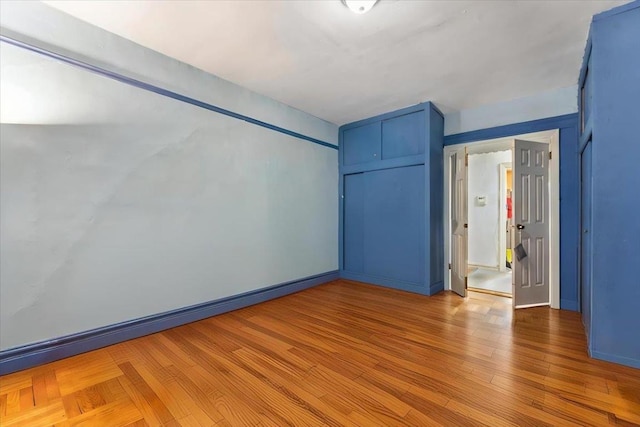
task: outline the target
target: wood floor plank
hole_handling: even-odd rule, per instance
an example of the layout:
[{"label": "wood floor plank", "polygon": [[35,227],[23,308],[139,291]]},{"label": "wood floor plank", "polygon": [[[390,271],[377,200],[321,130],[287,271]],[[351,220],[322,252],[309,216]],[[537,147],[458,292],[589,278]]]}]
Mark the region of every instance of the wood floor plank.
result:
[{"label": "wood floor plank", "polygon": [[58,366],[55,370],[61,396],[86,388],[88,386],[121,376],[122,373],[111,357],[108,351],[95,351],[80,355],[67,359],[68,363],[53,362]]},{"label": "wood floor plank", "polygon": [[2,394],[4,395],[0,395],[0,417],[2,417],[6,416],[7,402],[7,394]]},{"label": "wood floor plank", "polygon": [[187,408],[184,407],[178,400],[173,398],[173,392],[167,387],[167,383],[160,382],[152,373],[150,368],[143,364],[139,366],[134,365],[139,374],[143,377],[145,382],[150,386],[157,395],[160,400],[166,407],[172,415],[173,419],[177,420],[188,417],[190,414]]},{"label": "wood floor plank", "polygon": [[[130,361],[118,365],[127,381],[131,386],[132,393],[125,389],[134,402],[139,402],[139,409],[143,412],[142,407],[146,408],[150,408],[155,419],[159,420],[160,424],[168,424],[174,421],[174,417],[161,400],[160,400],[155,392],[133,366]],[[131,394],[136,394],[143,399],[141,402],[139,398],[134,400]],[[149,422],[146,415],[144,420]]]},{"label": "wood floor plank", "polygon": [[68,421],[68,426],[70,427],[83,426],[81,427],[98,426],[123,427],[143,420],[143,416],[130,399],[124,399],[107,404],[73,418]]},{"label": "wood floor plank", "polygon": [[118,377],[118,379],[122,387],[142,416],[144,421],[151,425],[160,425],[162,424],[157,415],[153,410],[150,404],[145,400],[144,396],[132,382],[125,376]]},{"label": "wood floor plank", "polygon": [[35,406],[35,402],[33,394],[33,387],[28,387],[20,390],[20,411],[25,411],[30,409]]},{"label": "wood floor plank", "polygon": [[49,397],[47,392],[46,379],[45,374],[40,374],[32,377],[33,386],[32,386],[34,401],[36,406],[46,406],[49,401]]},{"label": "wood floor plank", "polygon": [[20,405],[21,401],[20,397],[21,393],[21,389],[16,389],[14,390],[10,390],[6,395],[6,403],[5,412],[7,416],[15,414],[20,412]]},{"label": "wood floor plank", "polygon": [[471,293],[464,299],[445,291],[432,298],[350,281],[340,280],[271,301],[31,369],[0,377],[0,426],[69,426],[250,426],[263,427],[292,425],[327,426],[561,426],[640,425],[640,370],[588,358],[580,314],[540,307],[512,312],[510,301],[497,296]]},{"label": "wood floor plank", "polygon": [[42,426],[48,426],[62,422],[67,419],[62,403],[58,400],[50,404],[34,407],[26,410],[13,413],[4,417],[0,422],[1,427],[27,426],[35,427]]},{"label": "wood floor plank", "polygon": [[[174,404],[183,406],[191,417],[197,421],[201,426],[212,426],[224,418],[217,410],[212,403],[210,399],[188,378],[176,370],[175,373],[171,373],[173,379],[164,383],[174,400]],[[165,375],[154,373],[155,378],[163,377]],[[173,366],[168,366],[167,371],[175,369]]]},{"label": "wood floor plank", "polygon": [[32,386],[32,377],[27,370],[21,372],[17,372],[13,374],[0,377],[0,396],[5,395],[9,392],[19,389],[27,388]]}]

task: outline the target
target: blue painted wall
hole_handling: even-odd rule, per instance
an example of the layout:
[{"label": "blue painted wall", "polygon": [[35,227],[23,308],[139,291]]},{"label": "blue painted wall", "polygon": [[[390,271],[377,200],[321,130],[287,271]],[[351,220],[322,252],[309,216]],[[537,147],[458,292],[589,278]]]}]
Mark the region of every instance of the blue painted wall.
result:
[{"label": "blue painted wall", "polygon": [[[638,104],[640,97],[640,2],[635,2],[595,16],[591,28],[591,49],[587,48],[590,84],[592,99],[589,119],[582,137],[584,143],[591,137],[592,230],[591,235],[591,286],[590,347],[592,356],[640,368],[640,275],[637,268],[640,263],[640,221],[636,218],[640,208],[640,111]],[[586,73],[583,68],[581,81]]]},{"label": "blue painted wall", "polygon": [[484,129],[444,137],[444,145],[452,145],[554,129],[560,129],[560,139],[559,143],[560,155],[560,299],[560,305],[562,309],[578,311],[579,307],[578,282],[579,219],[579,168],[578,145],[578,114],[573,114]]},{"label": "blue painted wall", "polygon": [[580,230],[579,219],[579,167],[578,144],[578,132],[577,115],[573,115],[572,124],[565,127],[560,127],[560,243],[560,309],[578,311],[580,299],[578,284],[578,263]]},{"label": "blue painted wall", "polygon": [[580,273],[580,290],[581,310],[583,322],[588,343],[592,342],[590,331],[591,329],[591,305],[592,301],[591,297],[592,251],[592,223],[591,219],[592,213],[592,187],[591,183],[592,177],[592,171],[591,167],[592,163],[592,146],[590,140],[585,147],[581,154],[581,198],[580,202],[581,216],[581,228]]}]

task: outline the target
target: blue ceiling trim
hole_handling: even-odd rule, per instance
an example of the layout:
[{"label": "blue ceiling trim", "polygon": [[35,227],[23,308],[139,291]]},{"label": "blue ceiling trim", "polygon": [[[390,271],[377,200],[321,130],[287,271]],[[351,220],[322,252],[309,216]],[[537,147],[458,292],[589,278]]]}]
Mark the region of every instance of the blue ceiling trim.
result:
[{"label": "blue ceiling trim", "polygon": [[292,131],[272,124],[237,113],[169,90],[101,68],[82,61],[41,48],[12,38],[4,35],[0,35],[0,41],[54,59],[91,72],[132,86],[183,102],[255,125],[278,132],[323,146],[337,150],[338,146],[327,142]]}]

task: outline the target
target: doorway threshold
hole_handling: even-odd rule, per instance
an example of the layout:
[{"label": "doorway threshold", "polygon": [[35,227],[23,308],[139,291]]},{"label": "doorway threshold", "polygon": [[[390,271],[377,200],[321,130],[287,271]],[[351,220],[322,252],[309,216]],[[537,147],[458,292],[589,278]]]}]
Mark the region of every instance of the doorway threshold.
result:
[{"label": "doorway threshold", "polygon": [[497,291],[478,288],[468,287],[468,290],[474,292],[487,294],[497,296],[508,298],[512,298],[512,294]]}]

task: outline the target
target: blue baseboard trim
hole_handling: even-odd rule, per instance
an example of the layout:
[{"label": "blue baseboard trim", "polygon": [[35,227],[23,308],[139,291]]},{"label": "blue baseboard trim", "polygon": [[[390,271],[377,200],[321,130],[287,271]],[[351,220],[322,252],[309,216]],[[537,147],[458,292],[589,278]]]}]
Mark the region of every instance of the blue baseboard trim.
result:
[{"label": "blue baseboard trim", "polygon": [[440,282],[432,283],[430,286],[430,295],[434,295],[440,292],[444,291],[444,281],[438,281]]},{"label": "blue baseboard trim", "polygon": [[579,312],[580,310],[578,304],[578,302],[573,300],[561,299],[560,302],[560,307],[562,310],[566,310]]},{"label": "blue baseboard trim", "polygon": [[422,284],[399,280],[352,272],[341,270],[340,273],[340,278],[362,282],[396,289],[404,291],[416,293],[424,295],[429,295],[428,287]]},{"label": "blue baseboard trim", "polygon": [[594,358],[610,362],[628,366],[635,368],[640,369],[640,359],[637,359],[620,356],[603,353],[595,351],[591,351],[590,356]]},{"label": "blue baseboard trim", "polygon": [[136,79],[131,78],[79,60],[34,45],[5,35],[0,35],[0,41],[68,64],[119,82],[183,102],[217,113],[290,136],[336,150],[338,150],[338,146],[306,135],[241,114],[159,87]]},{"label": "blue baseboard trim", "polygon": [[61,359],[150,334],[263,302],[297,292],[338,279],[340,274],[336,270],[236,295],[229,297],[145,317],[61,337],[6,350],[0,352],[0,376]]}]

